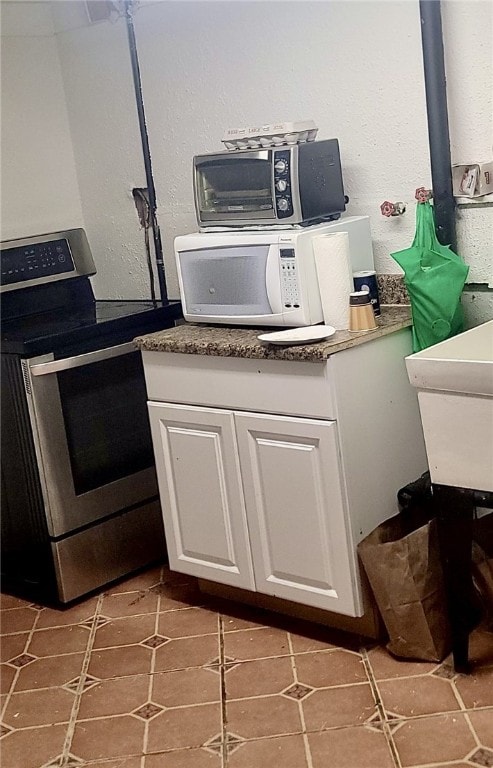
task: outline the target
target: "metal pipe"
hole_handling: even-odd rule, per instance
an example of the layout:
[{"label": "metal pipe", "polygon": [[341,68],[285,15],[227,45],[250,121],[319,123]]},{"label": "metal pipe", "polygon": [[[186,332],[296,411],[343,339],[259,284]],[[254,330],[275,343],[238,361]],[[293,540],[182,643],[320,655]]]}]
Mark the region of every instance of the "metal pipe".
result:
[{"label": "metal pipe", "polygon": [[132,12],[133,0],[125,0],[124,5],[130,56],[138,116],[146,178],[151,216],[151,224],[153,235],[153,240],[161,302],[166,305],[168,301],[161,236],[156,213],[157,209],[156,198],[146,121],[144,107],[140,71]]},{"label": "metal pipe", "polygon": [[456,251],[455,201],[453,196],[450,146],[443,39],[440,0],[419,0],[427,115],[434,206],[437,238],[444,245],[450,245]]}]

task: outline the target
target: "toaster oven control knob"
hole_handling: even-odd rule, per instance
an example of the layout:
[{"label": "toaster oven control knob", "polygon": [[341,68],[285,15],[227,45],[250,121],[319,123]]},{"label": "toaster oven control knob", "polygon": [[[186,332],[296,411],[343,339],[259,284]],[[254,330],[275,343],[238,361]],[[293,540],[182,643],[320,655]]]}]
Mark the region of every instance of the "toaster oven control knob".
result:
[{"label": "toaster oven control knob", "polygon": [[277,206],[280,211],[285,211],[289,208],[289,203],[287,199],[285,198],[280,198],[277,203]]},{"label": "toaster oven control knob", "polygon": [[275,170],[279,173],[283,173],[286,172],[287,168],[287,164],[286,160],[281,159],[277,161],[276,161],[274,166]]},{"label": "toaster oven control knob", "polygon": [[283,192],[286,190],[287,186],[287,181],[283,179],[281,179],[277,181],[275,186],[278,191]]}]

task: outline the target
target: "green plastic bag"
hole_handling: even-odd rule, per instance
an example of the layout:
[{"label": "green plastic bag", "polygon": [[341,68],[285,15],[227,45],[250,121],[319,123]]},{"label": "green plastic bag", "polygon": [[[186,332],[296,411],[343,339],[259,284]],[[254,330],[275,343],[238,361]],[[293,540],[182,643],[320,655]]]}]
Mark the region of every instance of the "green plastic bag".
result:
[{"label": "green plastic bag", "polygon": [[404,280],[410,299],[413,324],[413,351],[417,352],[461,332],[464,327],[463,314],[460,298],[469,270],[458,255],[453,252],[450,247],[441,245],[436,237],[435,228],[434,211],[430,202],[417,204],[416,221],[416,233],[411,247],[391,255],[404,271]]}]

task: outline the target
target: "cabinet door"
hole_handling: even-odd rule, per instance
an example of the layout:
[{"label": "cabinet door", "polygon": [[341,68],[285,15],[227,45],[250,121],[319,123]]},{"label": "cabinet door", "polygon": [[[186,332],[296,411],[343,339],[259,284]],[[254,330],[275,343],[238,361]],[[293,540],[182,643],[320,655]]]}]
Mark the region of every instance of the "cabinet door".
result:
[{"label": "cabinet door", "polygon": [[252,553],[257,591],[304,604],[353,616],[363,615],[355,585],[355,559],[342,492],[336,422],[235,413],[235,419]]},{"label": "cabinet door", "polygon": [[250,554],[243,496],[242,492],[237,449],[234,434],[233,412],[149,402],[150,419],[170,566],[175,570],[218,582],[251,590],[255,589]]}]

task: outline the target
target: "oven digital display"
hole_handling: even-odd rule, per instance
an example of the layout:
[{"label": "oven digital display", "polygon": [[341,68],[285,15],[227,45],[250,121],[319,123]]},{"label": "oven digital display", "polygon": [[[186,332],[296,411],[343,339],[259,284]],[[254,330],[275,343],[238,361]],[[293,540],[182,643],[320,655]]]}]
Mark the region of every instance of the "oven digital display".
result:
[{"label": "oven digital display", "polygon": [[75,267],[68,242],[65,238],[41,243],[32,244],[28,246],[18,246],[1,250],[1,285],[7,285],[53,275],[74,271]]}]

